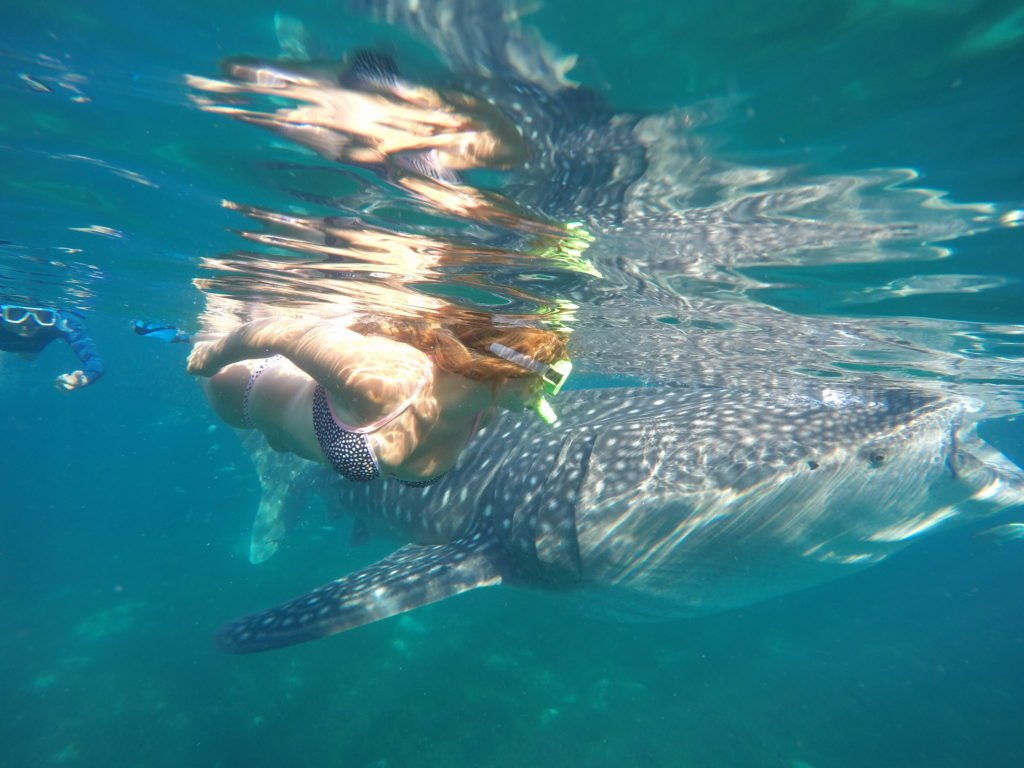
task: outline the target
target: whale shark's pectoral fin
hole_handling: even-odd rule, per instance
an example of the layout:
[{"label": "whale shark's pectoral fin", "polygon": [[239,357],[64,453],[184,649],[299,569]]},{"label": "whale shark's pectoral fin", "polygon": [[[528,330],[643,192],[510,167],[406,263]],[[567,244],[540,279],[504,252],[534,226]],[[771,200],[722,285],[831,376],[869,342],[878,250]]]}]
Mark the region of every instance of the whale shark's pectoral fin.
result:
[{"label": "whale shark's pectoral fin", "polygon": [[311,474],[307,468],[307,463],[294,456],[273,451],[261,434],[253,430],[236,430],[243,447],[248,454],[257,473],[261,489],[261,497],[251,532],[249,557],[251,563],[258,564],[268,559],[276,552],[281,541],[300,515],[308,500]]},{"label": "whale shark's pectoral fin", "polygon": [[472,589],[501,583],[504,551],[496,539],[482,531],[447,544],[439,545],[407,545],[363,570],[346,575],[307,594],[262,612],[247,616],[222,626],[215,635],[217,645],[229,653],[246,653],[263,651],[311,640],[347,630],[423,606]]},{"label": "whale shark's pectoral fin", "polygon": [[297,490],[295,494],[287,493],[288,488],[269,488],[265,483],[251,531],[249,559],[251,563],[258,564],[267,560],[276,552],[287,531],[291,527],[306,502],[305,493]]}]

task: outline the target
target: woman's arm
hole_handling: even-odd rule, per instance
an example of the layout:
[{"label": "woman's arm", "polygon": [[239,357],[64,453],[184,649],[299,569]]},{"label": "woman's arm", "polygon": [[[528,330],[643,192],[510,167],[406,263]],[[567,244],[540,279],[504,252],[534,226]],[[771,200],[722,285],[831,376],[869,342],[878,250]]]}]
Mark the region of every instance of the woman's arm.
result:
[{"label": "woman's arm", "polygon": [[432,370],[429,357],[409,345],[382,337],[364,336],[348,329],[343,323],[320,320],[278,320],[251,321],[216,341],[197,344],[188,361],[188,372],[209,376],[233,362],[276,354],[281,354],[326,389],[340,416],[358,424],[382,418],[419,390]]},{"label": "woman's arm", "polygon": [[292,319],[269,319],[248,322],[214,341],[196,343],[188,358],[187,369],[189,373],[209,377],[230,364],[244,360],[260,358],[283,353],[279,347],[288,346],[315,326],[317,321]]},{"label": "woman's arm", "polygon": [[93,383],[104,375],[104,366],[96,345],[86,332],[81,322],[72,315],[61,313],[59,327],[61,337],[66,341],[80,361],[82,368],[69,374],[63,374],[56,379],[56,386],[60,389],[69,390],[79,388]]}]

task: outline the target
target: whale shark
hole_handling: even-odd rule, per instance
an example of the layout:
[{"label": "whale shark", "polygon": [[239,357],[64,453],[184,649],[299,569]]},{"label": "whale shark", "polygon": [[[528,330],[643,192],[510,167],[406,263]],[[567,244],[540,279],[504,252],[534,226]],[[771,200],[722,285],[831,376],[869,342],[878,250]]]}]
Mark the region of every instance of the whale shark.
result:
[{"label": "whale shark", "polygon": [[383,559],[282,604],[230,622],[216,631],[216,644],[232,654],[263,651],[339,633],[477,588],[501,585],[552,590],[626,619],[661,620],[730,609],[821,583],[880,562],[921,535],[955,521],[993,514],[1024,501],[1024,472],[976,434],[980,404],[970,398],[921,388],[848,386],[804,380],[783,386],[739,388],[609,388],[566,392],[554,428],[528,415],[509,414],[477,435],[454,469],[433,486],[413,489],[392,481],[331,486],[341,509],[375,527],[385,526],[405,544]]}]

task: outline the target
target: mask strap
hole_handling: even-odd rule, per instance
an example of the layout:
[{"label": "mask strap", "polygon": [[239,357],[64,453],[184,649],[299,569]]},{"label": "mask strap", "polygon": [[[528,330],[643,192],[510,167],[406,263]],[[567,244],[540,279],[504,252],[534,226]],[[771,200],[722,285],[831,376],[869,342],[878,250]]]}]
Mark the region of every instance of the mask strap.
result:
[{"label": "mask strap", "polygon": [[495,342],[489,345],[489,350],[496,355],[537,375],[542,375],[548,366],[532,358],[497,342]]}]

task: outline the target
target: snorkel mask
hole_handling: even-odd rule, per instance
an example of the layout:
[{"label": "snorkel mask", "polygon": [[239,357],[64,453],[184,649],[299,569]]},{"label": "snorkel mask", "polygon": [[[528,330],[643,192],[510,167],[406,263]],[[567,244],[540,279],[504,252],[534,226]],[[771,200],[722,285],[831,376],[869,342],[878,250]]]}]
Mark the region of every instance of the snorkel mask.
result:
[{"label": "snorkel mask", "polygon": [[52,327],[57,323],[58,315],[56,311],[52,309],[8,304],[1,304],[0,309],[0,316],[3,322],[13,325],[20,325],[26,323],[31,316],[35,323],[40,327]]},{"label": "snorkel mask", "polygon": [[[553,397],[559,393],[568,379],[572,369],[572,363],[567,359],[559,360],[551,364],[542,363],[533,358],[518,352],[502,344],[495,342],[488,347],[492,353],[539,376],[541,380],[543,392]],[[559,418],[545,396],[541,394],[533,406],[538,415],[545,423],[552,424]]]}]

